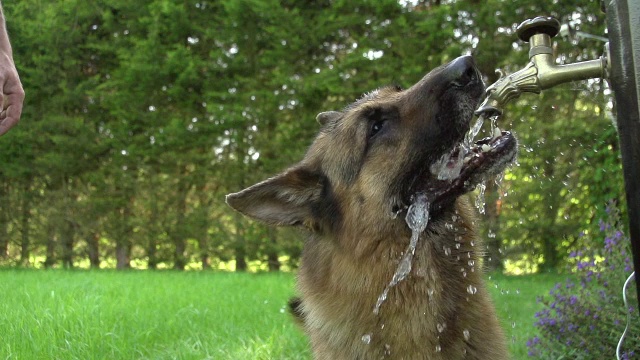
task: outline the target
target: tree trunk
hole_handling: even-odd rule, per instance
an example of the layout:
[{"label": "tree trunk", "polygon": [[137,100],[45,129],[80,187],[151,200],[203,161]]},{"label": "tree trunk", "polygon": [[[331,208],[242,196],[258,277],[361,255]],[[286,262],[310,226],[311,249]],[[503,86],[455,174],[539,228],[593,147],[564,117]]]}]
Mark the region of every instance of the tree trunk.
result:
[{"label": "tree trunk", "polygon": [[9,193],[7,187],[3,182],[0,186],[0,249],[0,260],[4,260],[8,258],[8,249],[9,241],[8,236],[9,210]]},{"label": "tree trunk", "polygon": [[62,262],[65,269],[73,269],[73,251],[75,230],[73,222],[69,220],[64,222],[65,229],[61,237],[62,253]]},{"label": "tree trunk", "polygon": [[185,218],[186,212],[186,201],[188,189],[188,186],[184,177],[186,176],[186,172],[181,169],[179,173],[180,179],[178,183],[178,189],[176,209],[177,211],[177,218],[173,236],[174,248],[174,269],[180,270],[184,270],[186,263],[185,255],[186,247],[186,242],[185,240],[187,231],[186,230]]},{"label": "tree trunk", "polygon": [[157,243],[155,238],[153,235],[149,237],[147,245],[148,267],[148,268],[153,270],[157,269],[158,262],[157,255]]},{"label": "tree trunk", "polygon": [[[153,270],[157,269],[158,262],[157,253],[157,248],[158,224],[159,212],[157,196],[155,194],[151,194],[150,213],[149,219],[147,227],[148,229],[148,237],[146,246],[146,250],[148,261],[148,268]],[[152,187],[155,187],[155,184],[152,179]]]},{"label": "tree trunk", "polygon": [[131,235],[131,231],[129,221],[131,211],[129,203],[125,207],[120,209],[120,230],[117,238],[116,239],[116,268],[120,270],[131,268],[130,262],[131,244],[129,237]]},{"label": "tree trunk", "polygon": [[269,226],[267,229],[268,242],[267,246],[267,252],[268,270],[271,272],[276,272],[280,270],[281,266],[279,259],[277,239],[277,230]]},{"label": "tree trunk", "polygon": [[29,185],[26,185],[23,190],[23,194],[21,211],[21,246],[20,259],[19,263],[22,265],[29,265],[30,247],[30,216],[31,218],[30,206],[31,202],[29,190]]},{"label": "tree trunk", "polygon": [[198,240],[198,244],[199,248],[201,265],[203,270],[211,269],[211,266],[208,245],[208,229],[205,225],[202,230],[201,235]]},{"label": "tree trunk", "polygon": [[92,233],[88,238],[87,244],[88,246],[88,254],[90,262],[90,267],[93,269],[100,269],[99,243],[100,235],[99,233]]},{"label": "tree trunk", "polygon": [[[556,226],[558,207],[558,201],[560,198],[558,186],[553,183],[549,187],[548,191],[545,195],[543,216],[542,220],[541,233],[543,262],[540,265],[540,272],[548,272],[556,270],[558,263],[558,257],[556,243],[563,235],[557,232]],[[555,171],[553,159],[548,159],[543,166],[543,179],[553,179]]]},{"label": "tree trunk", "polygon": [[130,250],[128,245],[123,241],[118,241],[116,245],[116,258],[117,262],[116,267],[119,270],[130,269]]},{"label": "tree trunk", "polygon": [[55,250],[57,245],[56,236],[51,226],[50,227],[49,235],[48,233],[46,244],[46,256],[44,264],[45,268],[50,268],[54,266],[56,261],[56,257]]},{"label": "tree trunk", "polygon": [[247,270],[246,253],[246,247],[244,235],[244,230],[241,218],[239,214],[234,214],[235,220],[235,227],[236,233],[234,245],[235,258],[236,264],[235,271],[242,272]]}]

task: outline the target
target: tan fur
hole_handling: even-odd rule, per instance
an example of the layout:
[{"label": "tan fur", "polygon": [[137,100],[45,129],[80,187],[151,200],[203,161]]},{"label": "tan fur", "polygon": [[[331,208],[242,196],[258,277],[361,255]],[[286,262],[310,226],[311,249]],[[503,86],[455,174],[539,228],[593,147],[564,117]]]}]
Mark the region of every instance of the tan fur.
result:
[{"label": "tan fur", "polygon": [[[302,161],[282,174],[229,196],[226,202],[242,213],[273,225],[302,225],[311,232],[305,245],[297,285],[302,301],[292,301],[292,307],[303,322],[316,359],[338,360],[343,359],[508,359],[504,337],[482,278],[481,255],[482,245],[476,231],[475,211],[462,190],[431,197],[433,203],[428,227],[420,236],[410,275],[391,290],[377,315],[373,311],[378,298],[392,278],[412,234],[404,220],[404,213],[394,217],[394,211],[406,209],[411,192],[428,192],[436,186],[445,186],[425,169],[445,151],[445,147],[460,141],[468,126],[470,114],[482,92],[475,78],[466,85],[456,87],[464,69],[472,68],[468,58],[463,65],[459,63],[435,70],[410,89],[403,91],[385,88],[371,94],[342,111],[319,114],[318,120],[325,125]],[[381,133],[371,136],[372,125],[378,121],[381,113],[388,117]]]}]

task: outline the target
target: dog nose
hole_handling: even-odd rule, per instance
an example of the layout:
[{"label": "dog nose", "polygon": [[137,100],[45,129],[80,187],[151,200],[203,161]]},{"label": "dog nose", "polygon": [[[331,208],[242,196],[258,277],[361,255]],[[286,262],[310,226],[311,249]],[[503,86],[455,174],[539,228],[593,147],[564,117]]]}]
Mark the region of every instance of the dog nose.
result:
[{"label": "dog nose", "polygon": [[473,59],[471,56],[461,56],[454,60],[447,66],[447,70],[452,83],[455,86],[463,87],[471,83],[479,81],[479,77],[480,78]]}]

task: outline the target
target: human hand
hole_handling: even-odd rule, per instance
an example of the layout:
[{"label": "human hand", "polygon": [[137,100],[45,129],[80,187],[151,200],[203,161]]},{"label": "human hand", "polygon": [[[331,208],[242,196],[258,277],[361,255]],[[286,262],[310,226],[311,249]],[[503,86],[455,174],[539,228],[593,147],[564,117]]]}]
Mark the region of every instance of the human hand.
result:
[{"label": "human hand", "polygon": [[25,94],[14,62],[12,56],[3,51],[0,51],[0,136],[7,132],[11,128],[19,121],[22,111]]}]

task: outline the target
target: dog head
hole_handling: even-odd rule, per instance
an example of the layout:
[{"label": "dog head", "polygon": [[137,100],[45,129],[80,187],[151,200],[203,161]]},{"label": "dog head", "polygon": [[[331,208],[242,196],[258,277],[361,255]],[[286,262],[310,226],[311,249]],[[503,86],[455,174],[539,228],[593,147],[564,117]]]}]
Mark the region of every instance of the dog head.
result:
[{"label": "dog head", "polygon": [[[227,204],[246,215],[273,225],[302,225],[320,234],[367,236],[383,240],[407,225],[396,215],[406,209],[415,193],[425,193],[435,214],[453,206],[456,198],[469,191],[486,178],[502,171],[515,158],[516,139],[509,132],[503,132],[464,149],[460,145],[469,129],[473,113],[484,93],[484,85],[471,57],[464,56],[432,71],[409,89],[386,87],[371,92],[342,110],[320,113],[317,119],[323,126],[302,161],[280,174],[227,197]],[[444,177],[439,173],[457,164],[460,168]]]}]

